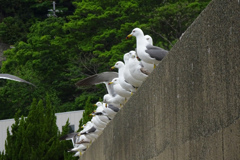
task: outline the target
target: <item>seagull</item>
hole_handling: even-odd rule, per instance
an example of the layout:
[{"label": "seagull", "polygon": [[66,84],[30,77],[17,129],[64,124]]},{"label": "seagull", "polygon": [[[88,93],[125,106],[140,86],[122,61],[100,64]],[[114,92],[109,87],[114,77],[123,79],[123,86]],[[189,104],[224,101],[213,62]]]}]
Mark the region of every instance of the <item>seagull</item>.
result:
[{"label": "seagull", "polygon": [[115,92],[119,95],[126,98],[131,97],[132,93],[131,91],[126,90],[120,85],[119,78],[115,78],[110,82],[108,83],[111,84],[112,84]]},{"label": "seagull", "polygon": [[132,76],[130,72],[129,65],[130,54],[134,54],[137,52],[133,51],[131,51],[127,53],[124,55],[125,68],[124,69],[124,77],[126,81],[136,87],[136,89],[141,86],[142,83],[143,82],[136,79]]},{"label": "seagull", "polygon": [[93,142],[99,135],[98,136],[99,132],[98,134],[99,131],[91,121],[87,122],[83,127],[84,128],[81,132],[80,130],[80,135],[85,135],[88,139],[92,139]]},{"label": "seagull", "polygon": [[131,53],[130,56],[129,62],[129,66],[130,74],[135,78],[140,81],[144,81],[148,76],[149,74],[140,64],[136,57],[135,53]]},{"label": "seagull", "polygon": [[108,85],[108,83],[112,81],[113,78],[117,78],[118,77],[118,73],[116,72],[105,72],[97,74],[96,74],[79,81],[74,85],[79,86],[94,85],[104,83],[106,87],[109,94],[113,96],[115,96],[116,93],[114,92],[113,87],[112,85]]},{"label": "seagull", "polygon": [[109,104],[110,104],[116,107],[121,108],[121,107],[124,103],[125,101],[125,97],[119,96],[121,95],[116,94],[114,97],[109,94],[105,94],[103,98],[103,102]]},{"label": "seagull", "polygon": [[[154,69],[154,64],[148,63],[144,62],[146,61],[141,60],[140,63],[150,74]],[[151,36],[147,35],[144,36],[149,44],[153,45],[153,41]],[[137,53],[136,54],[137,56]]]},{"label": "seagull", "polygon": [[98,116],[93,116],[91,120],[91,121],[100,132],[102,132],[102,130],[106,127],[107,123],[101,120],[100,119]]},{"label": "seagull", "polygon": [[111,119],[108,115],[104,110],[104,108],[101,102],[97,102],[94,106],[98,106],[97,107],[96,111],[91,114],[94,116],[98,116],[100,120],[106,123],[110,122]]},{"label": "seagull", "polygon": [[6,79],[20,82],[26,83],[31,85],[35,87],[37,87],[35,85],[31,83],[16,76],[9,74],[0,74],[0,79]]},{"label": "seagull", "polygon": [[156,65],[167,55],[168,51],[156,46],[154,46],[150,44],[149,43],[144,36],[144,35],[143,31],[139,28],[134,28],[131,33],[126,37],[129,38],[132,36],[135,36],[136,38],[136,44],[137,48],[136,48],[139,58],[147,63],[150,63]]},{"label": "seagull", "polygon": [[112,105],[109,105],[105,103],[99,102],[97,102],[96,104],[99,108],[101,106],[103,108],[103,112],[105,112],[110,119],[113,119],[116,114],[119,110],[119,108]]},{"label": "seagull", "polygon": [[118,68],[118,81],[122,88],[129,91],[134,92],[136,92],[136,87],[135,87],[131,84],[126,81],[124,77],[125,65],[122,61],[118,61],[118,63],[117,61],[113,67],[111,67],[111,69]]}]

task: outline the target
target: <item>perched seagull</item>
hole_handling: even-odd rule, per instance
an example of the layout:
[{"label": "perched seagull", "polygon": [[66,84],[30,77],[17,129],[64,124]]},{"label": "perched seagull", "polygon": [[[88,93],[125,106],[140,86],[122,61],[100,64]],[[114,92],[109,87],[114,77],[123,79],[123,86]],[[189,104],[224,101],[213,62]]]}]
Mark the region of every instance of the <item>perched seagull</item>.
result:
[{"label": "perched seagull", "polygon": [[102,107],[103,108],[103,112],[106,113],[107,116],[111,119],[113,119],[116,114],[119,110],[119,108],[112,105],[109,105],[105,103],[99,102],[98,102],[95,104],[99,107],[97,108]]},{"label": "perched seagull", "polygon": [[35,87],[37,87],[35,85],[31,83],[16,76],[9,74],[0,74],[0,79],[6,79],[15,81],[22,82],[32,85]]},{"label": "perched seagull", "polygon": [[135,53],[131,53],[130,56],[129,62],[129,66],[130,74],[135,78],[140,81],[143,81],[148,77],[149,73],[144,69],[145,68],[141,66],[137,58],[136,57]]},{"label": "perched seagull", "polygon": [[131,91],[127,90],[126,90],[120,85],[119,78],[115,78],[110,82],[109,83],[113,85],[114,91],[119,95],[126,98],[131,97],[132,93]]},{"label": "perched seagull", "polygon": [[102,73],[93,75],[77,82],[77,83],[74,85],[79,86],[94,85],[104,83],[106,87],[109,94],[113,96],[115,95],[115,93],[113,89],[113,86],[107,84],[112,81],[113,78],[117,78],[118,77],[118,73],[116,72],[104,72]]},{"label": "perched seagull", "polygon": [[[146,61],[141,60],[140,63],[150,74],[154,69],[154,64],[148,63],[144,62]],[[147,35],[144,36],[149,44],[153,45],[153,40],[151,36]],[[136,54],[137,56],[137,53]]]},{"label": "perched seagull", "polygon": [[117,61],[113,67],[111,67],[111,69],[118,68],[118,81],[122,88],[128,91],[135,92],[136,92],[136,87],[135,87],[131,84],[126,81],[124,77],[124,72],[126,67],[124,63],[122,61],[118,61],[118,63]]},{"label": "perched seagull", "polygon": [[110,122],[111,119],[108,115],[104,110],[104,108],[101,102],[97,102],[95,105],[96,107],[97,105],[97,107],[96,111],[91,114],[94,116],[98,116],[100,120],[106,123]]},{"label": "perched seagull", "polygon": [[99,135],[99,130],[97,130],[96,126],[90,121],[86,123],[83,127],[84,128],[81,132],[80,130],[80,135],[85,135],[88,139],[92,139],[93,142]]},{"label": "perched seagull", "polygon": [[[114,106],[120,108],[122,108],[120,107],[124,104],[125,100],[125,97],[119,96],[121,95],[116,94],[116,96],[114,96],[114,97],[109,94],[105,94],[103,98],[103,102]],[[111,83],[110,85],[112,85]]]},{"label": "perched seagull", "polygon": [[129,67],[130,63],[129,64],[130,54],[134,54],[137,52],[133,51],[131,51],[127,53],[124,55],[125,68],[124,69],[124,77],[126,81],[135,87],[136,87],[136,89],[141,86],[142,83],[143,82],[136,79],[131,75]]},{"label": "perched seagull", "polygon": [[101,133],[106,126],[107,124],[108,123],[103,121],[97,116],[93,116],[91,120],[91,122],[95,125],[95,129],[96,127],[100,132]]},{"label": "perched seagull", "polygon": [[139,57],[139,58],[147,63],[150,63],[156,65],[167,55],[168,51],[156,46],[154,46],[150,44],[149,43],[144,36],[144,35],[143,31],[139,28],[136,28],[132,30],[131,34],[128,35],[127,38],[131,38],[129,37],[134,36],[136,37],[136,46],[137,46],[136,50]]}]

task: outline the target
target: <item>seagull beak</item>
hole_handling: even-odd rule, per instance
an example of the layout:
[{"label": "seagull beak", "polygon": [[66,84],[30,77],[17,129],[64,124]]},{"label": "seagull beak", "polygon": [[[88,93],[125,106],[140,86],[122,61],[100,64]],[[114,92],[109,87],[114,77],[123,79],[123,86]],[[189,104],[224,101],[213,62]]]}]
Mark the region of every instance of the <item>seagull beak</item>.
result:
[{"label": "seagull beak", "polygon": [[80,127],[83,128],[83,126]]},{"label": "seagull beak", "polygon": [[108,85],[110,85],[114,82],[109,82]]},{"label": "seagull beak", "polygon": [[111,66],[111,70],[115,69],[114,65],[112,68]]},{"label": "seagull beak", "polygon": [[107,107],[107,102],[105,105],[106,109]]},{"label": "seagull beak", "polygon": [[93,104],[93,106],[98,106],[95,104]]},{"label": "seagull beak", "polygon": [[132,35],[132,34],[130,34],[125,38],[128,39],[133,36]]}]

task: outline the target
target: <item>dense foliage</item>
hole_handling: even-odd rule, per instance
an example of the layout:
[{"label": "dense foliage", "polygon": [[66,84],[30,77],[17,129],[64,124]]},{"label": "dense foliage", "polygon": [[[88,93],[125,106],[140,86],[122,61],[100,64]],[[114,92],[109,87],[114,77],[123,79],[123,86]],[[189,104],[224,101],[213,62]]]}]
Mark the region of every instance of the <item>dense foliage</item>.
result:
[{"label": "dense foliage", "polygon": [[[51,8],[52,4],[48,1],[22,0],[11,0],[25,7],[21,8],[15,7],[7,1],[0,1],[1,6],[8,6],[0,9],[4,18],[0,26],[1,29],[0,38],[4,43],[15,43],[14,48],[5,51],[5,55],[8,59],[2,63],[1,72],[6,73],[11,73],[27,80],[38,86],[37,88],[23,84],[18,84],[9,81],[5,82],[1,81],[0,100],[1,106],[0,119],[11,118],[20,107],[25,115],[27,115],[29,107],[33,98],[43,98],[46,92],[48,93],[53,104],[57,106],[56,110],[57,112],[83,109],[85,104],[89,97],[91,98],[91,103],[94,103],[106,93],[103,85],[80,88],[76,88],[74,83],[83,78],[90,75],[108,70],[117,60],[122,60],[123,54],[135,48],[135,39],[125,40],[126,35],[130,33],[133,28],[137,27],[142,28],[145,33],[153,36],[154,44],[169,50],[182,34],[198,15],[210,0],[204,0],[192,1],[188,0],[178,1],[156,1],[132,0],[128,1],[122,0],[117,2],[108,0],[101,1],[97,0],[79,1],[72,2],[76,9],[71,15],[67,16],[69,12],[58,17],[46,17],[47,8]],[[57,8],[64,5],[71,9],[70,1],[57,1]],[[10,18],[18,18],[9,26],[3,27]],[[3,35],[10,29],[15,37]],[[17,23],[18,21],[27,25],[26,20],[30,21],[28,26],[21,25]],[[31,15],[32,18],[25,17],[24,14]]]},{"label": "dense foliage", "polygon": [[48,96],[45,101],[41,100],[37,103],[36,99],[33,100],[28,116],[25,119],[22,115],[20,119],[20,114],[19,110],[15,116],[15,123],[12,125],[11,134],[8,128],[7,133],[7,137],[5,145],[5,153],[0,154],[0,159],[2,160],[27,159],[31,159],[35,160],[40,159],[44,159],[48,160],[50,159],[55,160],[64,159],[72,156],[70,154],[64,153],[67,149],[72,147],[71,142],[67,141],[59,141],[59,136],[69,133],[69,125],[68,121],[63,128],[63,132],[60,134],[57,127],[56,122],[56,118],[54,108],[51,104]]}]

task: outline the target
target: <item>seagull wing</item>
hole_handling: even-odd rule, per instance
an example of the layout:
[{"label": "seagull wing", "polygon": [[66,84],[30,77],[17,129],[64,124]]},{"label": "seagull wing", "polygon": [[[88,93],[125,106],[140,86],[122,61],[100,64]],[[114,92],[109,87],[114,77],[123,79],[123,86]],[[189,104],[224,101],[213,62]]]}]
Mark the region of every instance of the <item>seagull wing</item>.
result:
[{"label": "seagull wing", "polygon": [[82,133],[81,134],[81,135],[95,132],[97,130],[95,129],[97,128],[93,127],[88,130]]},{"label": "seagull wing", "polygon": [[16,76],[9,74],[0,74],[0,79],[6,79],[15,81],[22,82],[32,85],[35,87],[37,87],[35,85],[31,83]]},{"label": "seagull wing", "polygon": [[102,73],[93,75],[77,82],[76,85],[79,86],[93,85],[102,83],[107,82],[113,81],[112,80],[113,78],[117,78],[118,77],[118,73],[116,72],[104,72]]},{"label": "seagull wing", "polygon": [[168,51],[156,46],[150,45],[150,44],[146,46],[146,48],[145,52],[149,54],[150,56],[150,57],[154,58],[159,61],[160,61],[167,55]]},{"label": "seagull wing", "polygon": [[118,73],[116,72],[101,72],[103,73],[93,75],[77,82],[76,85],[77,86],[81,86],[94,85],[102,83],[104,83],[107,89],[109,94],[113,96],[115,96],[116,93],[115,93],[112,85],[108,85],[108,81],[109,82],[113,81],[111,80],[118,77]]}]

